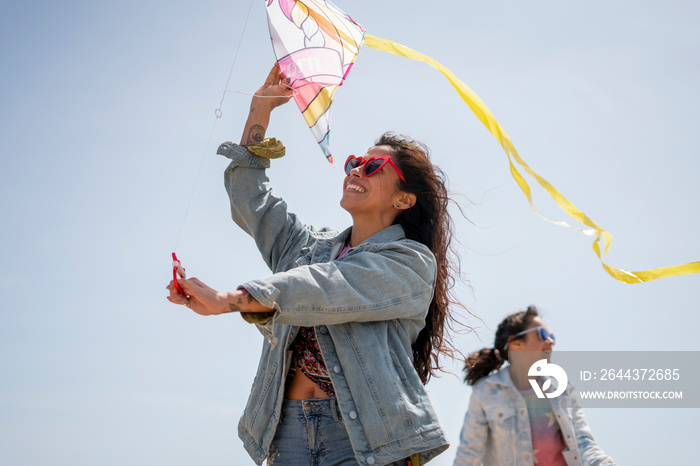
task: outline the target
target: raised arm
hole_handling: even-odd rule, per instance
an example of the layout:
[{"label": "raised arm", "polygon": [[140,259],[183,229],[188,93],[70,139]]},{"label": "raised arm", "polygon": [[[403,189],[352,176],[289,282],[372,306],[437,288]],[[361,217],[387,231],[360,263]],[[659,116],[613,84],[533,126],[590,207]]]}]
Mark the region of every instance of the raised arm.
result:
[{"label": "raised arm", "polygon": [[307,227],[293,214],[288,212],[287,206],[283,199],[274,195],[265,170],[270,166],[270,158],[274,158],[283,154],[283,146],[275,141],[267,140],[262,144],[269,121],[271,110],[288,101],[293,93],[283,82],[276,64],[253,98],[240,146],[229,141],[220,145],[217,153],[232,160],[224,175],[226,190],[230,199],[232,220],[253,238],[264,260],[273,272],[289,268],[301,250],[308,247],[313,240]]},{"label": "raised arm", "polygon": [[251,102],[248,118],[243,133],[240,144],[243,146],[249,146],[259,144],[264,140],[266,131],[269,124],[271,111],[275,108],[288,102],[293,95],[293,90],[284,83],[281,73],[276,63],[271,70],[264,84],[255,93]]}]

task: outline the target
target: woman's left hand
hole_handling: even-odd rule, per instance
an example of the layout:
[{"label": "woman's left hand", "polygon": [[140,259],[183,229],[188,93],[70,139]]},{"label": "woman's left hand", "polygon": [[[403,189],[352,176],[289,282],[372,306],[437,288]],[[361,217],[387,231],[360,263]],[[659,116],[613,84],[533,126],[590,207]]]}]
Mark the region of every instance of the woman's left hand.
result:
[{"label": "woman's left hand", "polygon": [[172,280],[167,287],[171,294],[166,298],[173,303],[187,306],[196,313],[205,316],[221,314],[227,312],[231,312],[227,303],[227,294],[219,292],[208,286],[196,278],[191,278],[187,279],[178,279],[178,282],[185,294],[181,294],[174,285]]},{"label": "woman's left hand", "polygon": [[172,280],[167,287],[170,293],[167,299],[172,303],[186,306],[198,314],[206,316],[215,315],[231,312],[267,312],[275,310],[262,305],[243,289],[232,292],[219,292],[208,286],[196,278],[177,279],[184,294],[179,293]]}]

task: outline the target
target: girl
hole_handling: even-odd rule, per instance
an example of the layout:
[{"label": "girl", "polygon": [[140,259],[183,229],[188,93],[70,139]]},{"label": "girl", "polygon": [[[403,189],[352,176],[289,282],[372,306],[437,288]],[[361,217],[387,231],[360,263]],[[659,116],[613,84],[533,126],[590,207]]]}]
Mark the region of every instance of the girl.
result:
[{"label": "girl", "polygon": [[[485,348],[468,356],[466,363],[466,381],[473,389],[454,465],[521,466],[536,464],[550,466],[594,465],[607,466],[616,464],[595,444],[580,407],[577,393],[570,384],[558,398],[538,398],[529,382],[528,371],[535,362],[544,359],[549,362],[555,340],[533,305],[526,310],[510,315],[500,323],[496,332],[494,348]],[[509,364],[501,368],[506,360]]]},{"label": "girl", "polygon": [[387,132],[363,155],[347,157],[341,206],[352,215],[352,226],[343,232],[304,225],[295,215],[288,212],[286,203],[272,194],[265,170],[284,148],[275,140],[263,139],[272,109],[288,101],[291,95],[276,65],[254,97],[241,144],[223,143],[217,152],[232,160],[224,175],[234,221],[253,237],[273,276],[241,284],[235,292],[217,292],[196,279],[178,280],[185,294],[179,294],[171,282],[169,299],[205,316],[239,311],[246,320],[257,325],[266,338],[250,396],[239,426],[239,436],[257,465],[267,458],[268,465],[351,465],[419,464],[431,460],[449,446],[423,386],[438,367],[438,354],[452,347],[443,332],[450,319],[448,307],[453,279],[448,255],[452,236],[444,174],[430,163],[426,146],[404,137]]}]

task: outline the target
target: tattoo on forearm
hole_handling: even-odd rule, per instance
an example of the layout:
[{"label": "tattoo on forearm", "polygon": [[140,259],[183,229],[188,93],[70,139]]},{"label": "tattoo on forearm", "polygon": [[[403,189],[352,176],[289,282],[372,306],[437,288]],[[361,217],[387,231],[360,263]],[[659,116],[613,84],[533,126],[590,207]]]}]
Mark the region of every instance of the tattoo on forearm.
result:
[{"label": "tattoo on forearm", "polygon": [[258,144],[263,141],[265,132],[265,127],[256,124],[252,125],[248,133],[247,138],[246,145],[253,145]]},{"label": "tattoo on forearm", "polygon": [[[248,304],[252,303],[252,302],[254,299],[252,295],[246,290],[244,289],[240,289],[241,293],[246,297],[247,303]],[[239,297],[238,300],[238,304],[241,304],[241,297]]]},{"label": "tattoo on forearm", "polygon": [[250,305],[254,299],[252,295],[248,292],[245,289],[240,290],[242,294],[236,298],[235,303],[229,303],[229,309],[233,312],[245,312],[249,309],[247,305]]}]

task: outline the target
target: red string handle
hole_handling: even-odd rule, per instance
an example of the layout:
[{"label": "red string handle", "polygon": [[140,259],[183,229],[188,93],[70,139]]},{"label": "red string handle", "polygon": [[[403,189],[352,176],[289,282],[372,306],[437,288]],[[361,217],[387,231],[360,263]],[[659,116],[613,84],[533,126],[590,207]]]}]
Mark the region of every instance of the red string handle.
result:
[{"label": "red string handle", "polygon": [[183,279],[186,278],[185,270],[182,266],[175,253],[173,251],[172,255],[173,261],[173,279],[174,285],[178,292],[184,296],[186,296],[184,291],[178,281],[178,276]]}]

